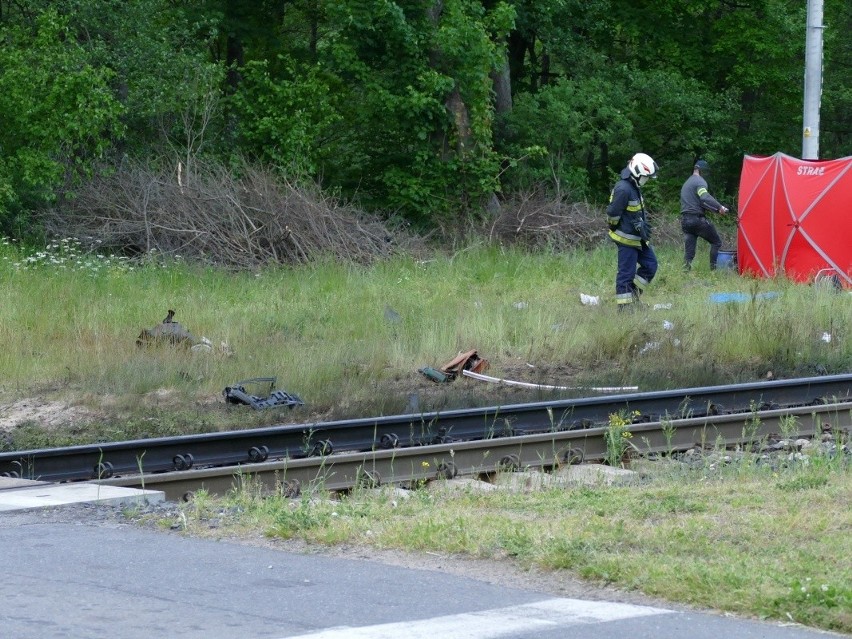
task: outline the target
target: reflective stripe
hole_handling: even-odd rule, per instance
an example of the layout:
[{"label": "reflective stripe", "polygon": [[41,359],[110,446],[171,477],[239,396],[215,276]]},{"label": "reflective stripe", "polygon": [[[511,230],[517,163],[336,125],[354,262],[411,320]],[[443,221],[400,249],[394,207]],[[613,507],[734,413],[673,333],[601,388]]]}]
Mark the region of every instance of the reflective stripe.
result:
[{"label": "reflective stripe", "polygon": [[649,281],[642,277],[637,274],[634,279],[634,284],[640,289],[644,290],[650,283]]},{"label": "reflective stripe", "polygon": [[616,300],[618,305],[630,304],[634,302],[634,293],[623,293],[616,295]]},{"label": "reflective stripe", "polygon": [[619,229],[617,229],[611,232],[619,236],[621,238],[628,240],[641,240],[641,236],[627,233]]},{"label": "reflective stripe", "polygon": [[641,239],[631,239],[627,237],[620,236],[617,232],[610,230],[609,235],[610,239],[622,245],[628,246],[636,248],[641,248]]},{"label": "reflective stripe", "polygon": [[709,192],[708,191],[706,188],[702,187],[701,187],[697,190],[697,194],[699,197]]}]

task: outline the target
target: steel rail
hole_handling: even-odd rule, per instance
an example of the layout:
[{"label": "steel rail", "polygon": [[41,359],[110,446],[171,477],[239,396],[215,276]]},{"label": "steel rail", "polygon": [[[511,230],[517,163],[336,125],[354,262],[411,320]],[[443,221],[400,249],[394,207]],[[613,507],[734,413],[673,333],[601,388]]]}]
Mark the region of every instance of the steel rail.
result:
[{"label": "steel rail", "polygon": [[608,422],[610,414],[638,415],[635,420],[648,422],[668,417],[678,418],[750,411],[762,408],[803,406],[852,399],[852,374],[837,375],[583,398],[327,422],[276,426],[246,430],[0,453],[0,476],[57,481],[73,481],[108,478],[112,476],[137,473],[142,465],[146,472],[164,472],[217,465],[257,463],[271,459],[327,456],[334,452],[355,451],[441,444],[463,440],[488,439],[554,431],[585,429]]},{"label": "steel rail", "polygon": [[[202,489],[212,494],[223,495],[244,483],[250,483],[264,491],[294,496],[308,486],[334,491],[348,490],[356,486],[373,486],[493,473],[501,469],[552,468],[582,461],[604,460],[607,456],[606,426],[587,429],[439,444],[390,450],[335,454],[317,458],[292,459],[243,465],[233,468],[212,468],[155,474],[147,473],[101,480],[104,485],[144,488],[164,491],[168,500],[178,500]],[[637,454],[672,453],[698,446],[704,449],[756,445],[773,433],[785,433],[799,437],[810,437],[825,431],[840,431],[852,428],[852,402],[838,404],[763,411],[750,414],[735,414],[635,424],[628,427]]]}]

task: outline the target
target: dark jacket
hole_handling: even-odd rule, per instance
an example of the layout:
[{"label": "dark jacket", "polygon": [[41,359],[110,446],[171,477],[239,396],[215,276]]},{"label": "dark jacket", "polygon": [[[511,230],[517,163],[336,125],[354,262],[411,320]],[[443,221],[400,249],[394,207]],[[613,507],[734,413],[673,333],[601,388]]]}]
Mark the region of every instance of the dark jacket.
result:
[{"label": "dark jacket", "polygon": [[681,191],[680,203],[681,214],[704,215],[707,210],[717,213],[722,205],[708,192],[708,186],[706,180],[700,175],[692,174],[683,185]]},{"label": "dark jacket", "polygon": [[639,187],[630,173],[629,169],[625,168],[621,172],[619,181],[615,185],[611,193],[609,204],[606,209],[609,227],[609,236],[614,241],[628,246],[641,247],[643,241],[647,242],[650,238],[650,228],[648,224]]}]

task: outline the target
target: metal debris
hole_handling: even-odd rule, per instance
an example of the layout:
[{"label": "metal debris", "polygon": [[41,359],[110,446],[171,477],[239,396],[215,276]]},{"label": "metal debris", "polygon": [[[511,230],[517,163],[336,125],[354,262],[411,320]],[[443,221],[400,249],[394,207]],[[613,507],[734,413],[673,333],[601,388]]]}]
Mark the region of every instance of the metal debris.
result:
[{"label": "metal debris", "polygon": [[[304,405],[304,401],[296,395],[280,390],[272,390],[276,382],[276,377],[260,377],[241,381],[224,389],[223,394],[226,403],[233,404],[249,405],[256,410],[261,410],[277,406],[284,406],[291,408]],[[269,394],[264,397],[247,393],[245,386],[251,384],[262,384],[269,383]]]},{"label": "metal debris", "polygon": [[487,369],[489,364],[487,360],[480,357],[475,349],[460,354],[452,360],[448,362],[442,367],[438,369],[428,366],[418,369],[419,372],[433,381],[440,383],[450,382],[462,375],[464,371],[471,371],[479,373]]}]

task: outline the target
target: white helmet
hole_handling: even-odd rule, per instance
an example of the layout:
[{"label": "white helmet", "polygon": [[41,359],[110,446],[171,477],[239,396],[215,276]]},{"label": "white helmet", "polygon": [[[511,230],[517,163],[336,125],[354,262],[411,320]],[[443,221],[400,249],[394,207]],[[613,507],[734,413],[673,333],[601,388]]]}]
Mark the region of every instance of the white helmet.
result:
[{"label": "white helmet", "polygon": [[645,184],[651,178],[656,179],[657,175],[657,164],[649,155],[642,153],[637,153],[631,159],[628,164],[628,168],[630,172],[638,182],[640,186]]}]

